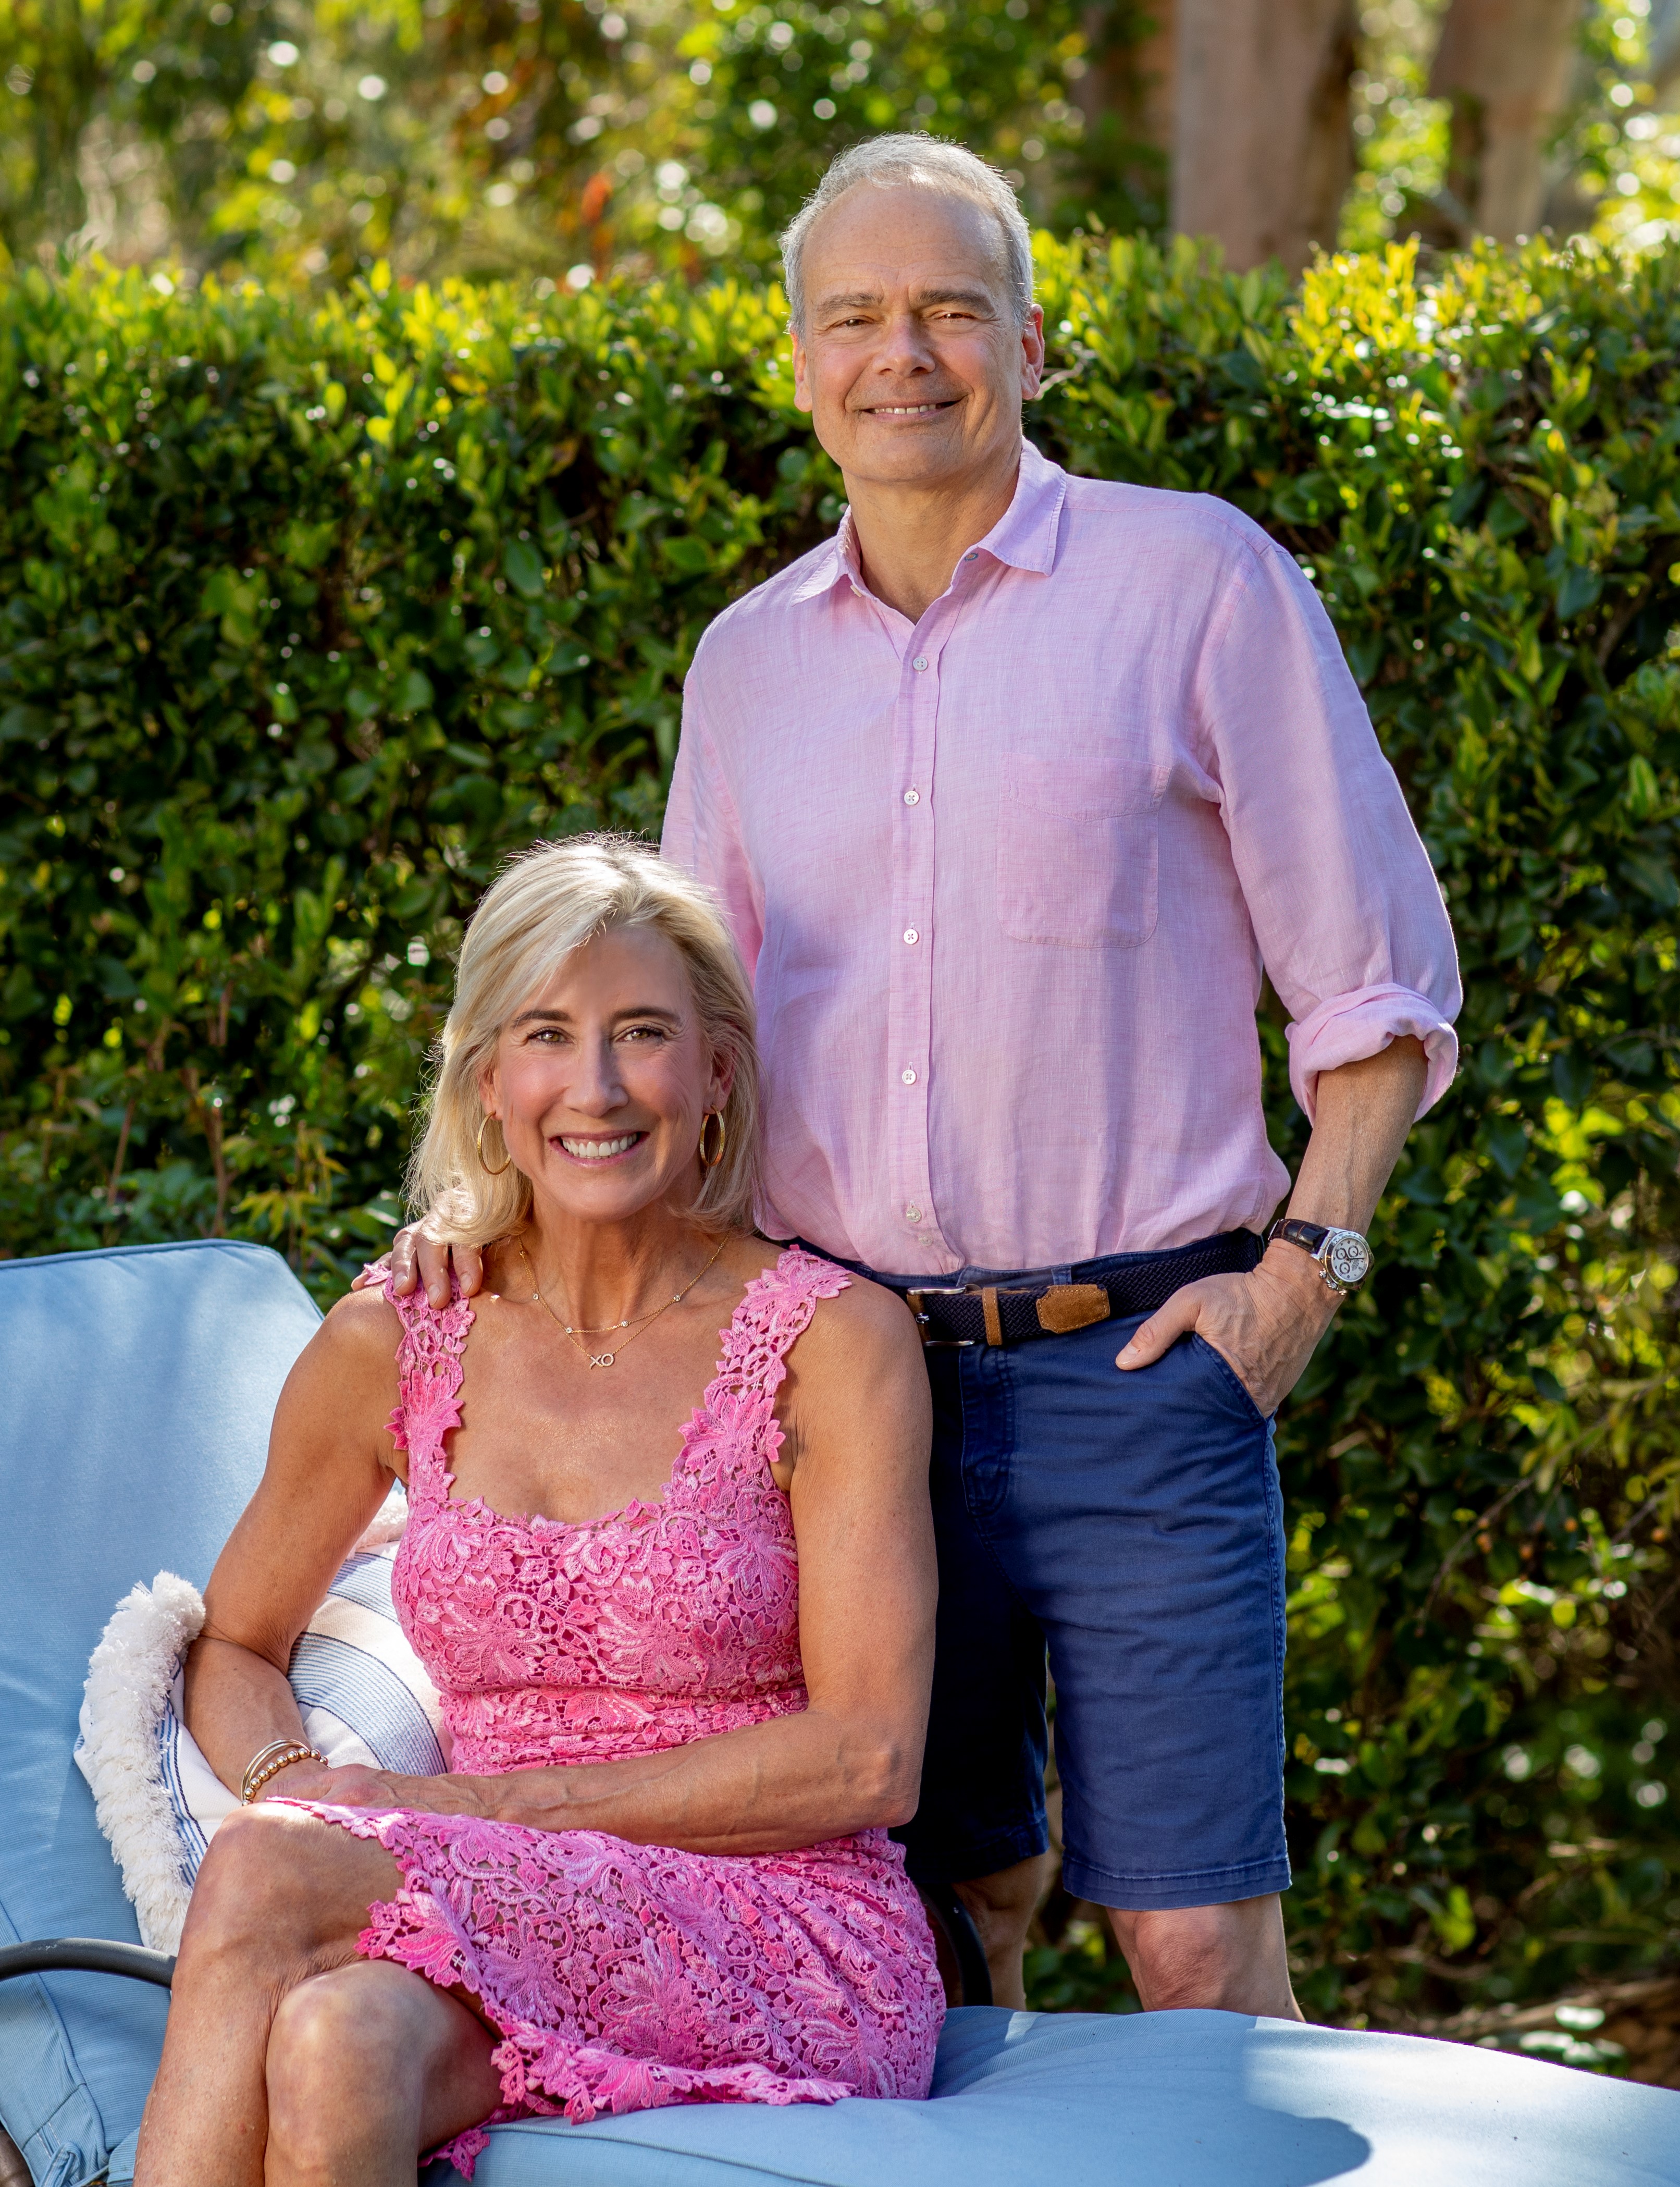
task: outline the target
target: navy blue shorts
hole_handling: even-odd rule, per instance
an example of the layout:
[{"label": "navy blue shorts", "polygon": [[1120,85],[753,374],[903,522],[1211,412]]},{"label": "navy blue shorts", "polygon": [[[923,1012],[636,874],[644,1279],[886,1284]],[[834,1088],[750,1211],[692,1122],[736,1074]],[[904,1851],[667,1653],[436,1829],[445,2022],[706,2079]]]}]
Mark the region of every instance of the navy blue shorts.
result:
[{"label": "navy blue shorts", "polygon": [[[931,1477],[941,1578],[933,1705],[919,1813],[902,1836],[929,1864],[960,1880],[994,1872],[1046,1849],[1046,1656],[1054,1685],[1066,1888],[1074,1897],[1133,1911],[1223,1903],[1284,1890],[1290,1882],[1283,1819],[1284,1536],[1272,1428],[1224,1358],[1193,1334],[1151,1367],[1122,1375],[1114,1358],[1143,1316],[1011,1346],[928,1349],[936,1416]],[[1100,1280],[1117,1262],[1094,1261],[1070,1271],[1073,1281]],[[1009,1280],[993,1272],[966,1271],[940,1281]]]}]

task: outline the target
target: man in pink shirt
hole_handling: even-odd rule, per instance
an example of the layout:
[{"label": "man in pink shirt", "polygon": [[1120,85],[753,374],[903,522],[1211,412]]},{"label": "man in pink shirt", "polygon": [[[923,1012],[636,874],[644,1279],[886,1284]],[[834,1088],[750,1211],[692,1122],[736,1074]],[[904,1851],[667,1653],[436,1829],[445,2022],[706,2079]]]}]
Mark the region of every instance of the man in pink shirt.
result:
[{"label": "man in pink shirt", "polygon": [[[999,2002],[1021,2001],[1021,1951],[1044,1865],[1045,1656],[1054,1678],[1066,1887],[1106,1907],[1144,2004],[1295,2015],[1282,1931],[1284,1535],[1270,1420],[1370,1257],[1362,1237],[1412,1122],[1451,1082],[1459,987],[1441,892],[1319,601],[1289,555],[1227,503],[1068,476],[1021,436],[1044,354],[1025,225],[1007,183],[958,147],[899,136],[842,155],[784,241],[799,400],[844,476],[849,504],[837,537],[732,605],[705,634],[690,673],[663,847],[718,891],[755,982],[767,1094],[762,1223],[899,1289],[921,1318],[936,1408],[932,1487],[941,1557],[938,1667],[914,1852],[953,1876],[982,1933]],[[1282,1237],[1261,1238],[1290,1181],[1265,1137],[1255,1010],[1263,968],[1290,1015],[1291,1085],[1314,1126]]]},{"label": "man in pink shirt", "polygon": [[[785,241],[799,399],[844,475],[849,505],[837,537],[735,604],[705,633],[690,672],[664,848],[718,890],[755,981],[767,1074],[766,1226],[893,1281],[925,1315],[940,1430],[935,1470],[943,1612],[923,1815],[927,1854],[952,1863],[993,1948],[997,1993],[1017,1997],[1022,1915],[1039,1880],[1044,1644],[1054,1669],[1069,1890],[1110,1906],[1145,2002],[1292,2010],[1276,1894],[1288,1879],[1281,1828],[1281,1548],[1267,1425],[1337,1305],[1310,1246],[1256,1239],[1289,1184],[1265,1136],[1255,1013],[1262,963],[1289,1013],[1293,1086],[1318,1127],[1290,1212],[1312,1224],[1363,1229],[1414,1114],[1451,1080],[1457,965],[1439,889],[1323,610],[1302,572],[1255,525],[1223,503],[1069,477],[1020,435],[1043,355],[1024,226],[1006,185],[955,149],[903,138],[864,145],[839,161]],[[1046,1335],[1040,1292],[1054,1323],[1101,1308],[1109,1321]]]}]

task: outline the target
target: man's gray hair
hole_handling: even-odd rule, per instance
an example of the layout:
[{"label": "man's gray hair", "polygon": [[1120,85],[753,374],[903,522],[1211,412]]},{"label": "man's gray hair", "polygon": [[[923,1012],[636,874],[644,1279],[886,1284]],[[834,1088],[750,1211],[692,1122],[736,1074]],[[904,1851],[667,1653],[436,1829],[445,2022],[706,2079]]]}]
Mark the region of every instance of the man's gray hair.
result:
[{"label": "man's gray hair", "polygon": [[997,222],[1009,297],[1019,324],[1025,325],[1034,300],[1031,233],[1011,184],[1000,171],[964,147],[922,133],[898,132],[869,138],[843,151],[830,164],[815,190],[779,239],[792,325],[803,333],[806,304],[802,256],[811,228],[823,213],[848,191],[862,183],[884,188],[909,185],[973,203],[992,214]]}]

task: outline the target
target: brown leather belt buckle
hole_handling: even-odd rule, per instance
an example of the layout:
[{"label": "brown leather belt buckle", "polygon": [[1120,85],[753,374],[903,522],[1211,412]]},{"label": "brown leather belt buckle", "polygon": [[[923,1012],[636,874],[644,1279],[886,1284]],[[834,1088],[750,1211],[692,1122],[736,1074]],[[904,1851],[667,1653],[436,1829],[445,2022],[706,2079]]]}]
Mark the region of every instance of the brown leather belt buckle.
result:
[{"label": "brown leather belt buckle", "polygon": [[1102,1285],[1086,1284],[1051,1285],[1037,1298],[1037,1314],[1041,1327],[1048,1334],[1069,1333],[1108,1318],[1111,1308],[1107,1291]]}]

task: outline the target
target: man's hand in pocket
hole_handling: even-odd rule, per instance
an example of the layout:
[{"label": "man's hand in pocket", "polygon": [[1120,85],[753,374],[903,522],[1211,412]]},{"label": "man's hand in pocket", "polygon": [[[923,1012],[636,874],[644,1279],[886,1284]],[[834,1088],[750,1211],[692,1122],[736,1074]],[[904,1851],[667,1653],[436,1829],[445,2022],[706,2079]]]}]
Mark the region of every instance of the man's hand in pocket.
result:
[{"label": "man's hand in pocket", "polygon": [[1115,1360],[1124,1372],[1153,1364],[1183,1335],[1194,1331],[1218,1352],[1245,1386],[1263,1417],[1273,1415],[1301,1376],[1339,1302],[1305,1253],[1286,1244],[1273,1244],[1251,1273],[1214,1275],[1185,1285],[1138,1329]]}]

